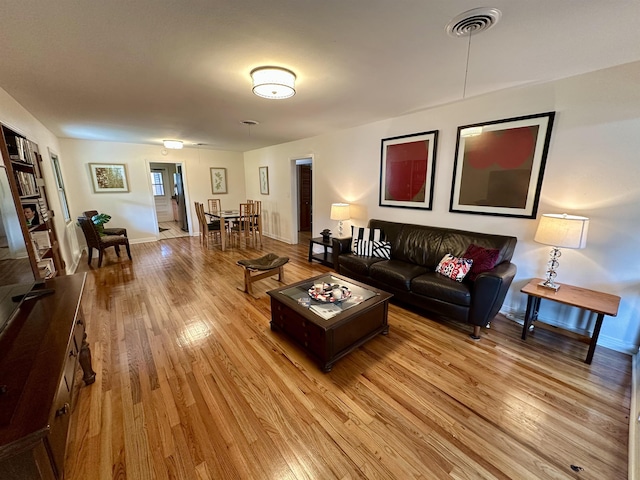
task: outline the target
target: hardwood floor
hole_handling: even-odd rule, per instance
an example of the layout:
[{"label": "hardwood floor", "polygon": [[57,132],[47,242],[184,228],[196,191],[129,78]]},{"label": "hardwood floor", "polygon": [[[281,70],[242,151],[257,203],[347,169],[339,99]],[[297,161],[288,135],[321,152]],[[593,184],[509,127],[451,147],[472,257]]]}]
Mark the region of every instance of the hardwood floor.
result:
[{"label": "hardwood floor", "polygon": [[[469,338],[470,327],[456,322],[435,321],[393,304],[389,311],[390,335],[376,337],[337,363],[326,375],[284,336],[269,330],[270,304],[266,291],[279,286],[273,278],[253,284],[256,299],[236,289],[242,285],[242,271],[234,262],[272,252],[292,258],[285,268],[288,283],[331,270],[307,259],[308,244],[288,245],[265,238],[263,249],[203,250],[196,236],[132,245],[133,262],[110,255],[101,269],[80,266],[89,273],[83,302],[97,383],[81,389],[72,421],[65,476],[67,480],[108,479],[428,479],[626,479],[631,357],[598,346],[592,365],[584,364],[588,343],[539,328],[523,343],[518,325],[499,316],[476,343]],[[576,474],[570,465],[583,469]]]}]

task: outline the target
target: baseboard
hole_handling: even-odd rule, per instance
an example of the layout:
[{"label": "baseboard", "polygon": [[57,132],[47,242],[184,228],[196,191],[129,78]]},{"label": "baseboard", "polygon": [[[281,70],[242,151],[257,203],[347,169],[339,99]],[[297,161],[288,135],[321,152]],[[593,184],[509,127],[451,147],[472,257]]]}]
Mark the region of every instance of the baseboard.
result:
[{"label": "baseboard", "polygon": [[640,460],[639,456],[640,438],[640,398],[638,397],[640,394],[640,356],[638,352],[633,355],[632,364],[632,388],[629,421],[629,439],[628,468],[628,480],[640,480]]}]

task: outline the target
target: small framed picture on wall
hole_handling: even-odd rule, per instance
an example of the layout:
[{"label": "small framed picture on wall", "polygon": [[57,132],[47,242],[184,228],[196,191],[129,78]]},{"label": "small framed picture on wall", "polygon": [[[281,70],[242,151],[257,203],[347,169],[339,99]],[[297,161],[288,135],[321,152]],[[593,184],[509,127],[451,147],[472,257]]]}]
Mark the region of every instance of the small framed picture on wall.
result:
[{"label": "small framed picture on wall", "polygon": [[268,167],[264,166],[259,168],[259,175],[260,189],[260,193],[264,195],[269,195],[269,184]]}]

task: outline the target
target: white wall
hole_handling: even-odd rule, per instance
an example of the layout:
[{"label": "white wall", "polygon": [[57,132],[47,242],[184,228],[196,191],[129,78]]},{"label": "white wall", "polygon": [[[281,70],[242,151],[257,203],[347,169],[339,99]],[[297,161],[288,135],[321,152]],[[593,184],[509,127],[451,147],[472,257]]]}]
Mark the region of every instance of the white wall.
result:
[{"label": "white wall", "polygon": [[[640,341],[638,317],[640,298],[640,150],[640,62],[540,85],[507,90],[339,132],[248,152],[244,155],[248,196],[258,196],[257,172],[259,166],[269,165],[271,194],[263,199],[263,209],[270,212],[264,227],[267,235],[291,242],[294,237],[295,221],[291,213],[293,174],[291,159],[314,155],[313,176],[314,234],[325,228],[336,230],[336,222],[329,219],[331,202],[346,201],[352,205],[352,224],[363,225],[373,218],[518,236],[518,243],[513,261],[518,266],[518,273],[505,301],[503,312],[523,315],[527,299],[519,291],[532,277],[543,277],[550,248],[533,242],[537,220],[455,213],[448,212],[458,126],[550,111],[557,111],[544,178],[538,213],[566,213],[584,215],[591,218],[587,247],[582,250],[563,249],[557,281],[620,295],[622,299],[618,316],[605,318],[598,343],[620,351],[636,352]],[[380,142],[382,138],[439,129],[433,211],[378,207],[380,159]],[[539,318],[583,333],[593,327],[593,317],[571,308],[543,301]]]},{"label": "white wall", "polygon": [[[161,155],[161,146],[66,139],[61,139],[62,152],[67,168],[62,167],[66,184],[74,186],[69,189],[72,218],[79,216],[86,210],[94,209],[112,216],[111,225],[127,228],[131,244],[156,240],[158,236],[155,214],[155,208],[150,181],[150,163],[182,163],[184,167],[184,183],[189,210],[190,230],[192,234],[198,234],[198,226],[193,205],[195,201],[206,203],[208,198],[213,198],[210,177],[210,167],[223,167],[227,169],[228,194],[214,196],[221,199],[223,208],[235,207],[245,198],[244,167],[241,153],[190,148],[179,150],[169,150],[167,155]],[[121,163],[126,165],[130,192],[125,193],[94,193],[90,176],[89,163]]]}]

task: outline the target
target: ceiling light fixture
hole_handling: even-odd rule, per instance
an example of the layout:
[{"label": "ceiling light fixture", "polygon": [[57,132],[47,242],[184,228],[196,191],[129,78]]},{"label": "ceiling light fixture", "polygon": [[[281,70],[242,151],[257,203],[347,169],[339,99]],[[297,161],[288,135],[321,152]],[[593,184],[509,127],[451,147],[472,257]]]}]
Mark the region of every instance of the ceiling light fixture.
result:
[{"label": "ceiling light fixture", "polygon": [[292,71],[280,67],[266,66],[253,69],[250,73],[253,83],[253,93],[260,97],[272,99],[283,99],[291,97],[296,94],[295,87],[296,76]]},{"label": "ceiling light fixture", "polygon": [[[471,43],[471,38],[473,34],[477,34],[485,31],[493,27],[501,19],[501,11],[495,8],[490,8],[482,7],[467,11],[455,17],[449,22],[445,28],[448,35],[458,38],[463,37],[468,37],[467,51],[462,98],[464,100],[466,96],[466,92],[468,73]],[[464,137],[469,136],[476,136],[482,134],[482,127],[474,127],[463,130],[460,134]]]},{"label": "ceiling light fixture", "polygon": [[182,149],[183,147],[183,143],[182,141],[174,140],[163,140],[164,147],[170,149]]}]

